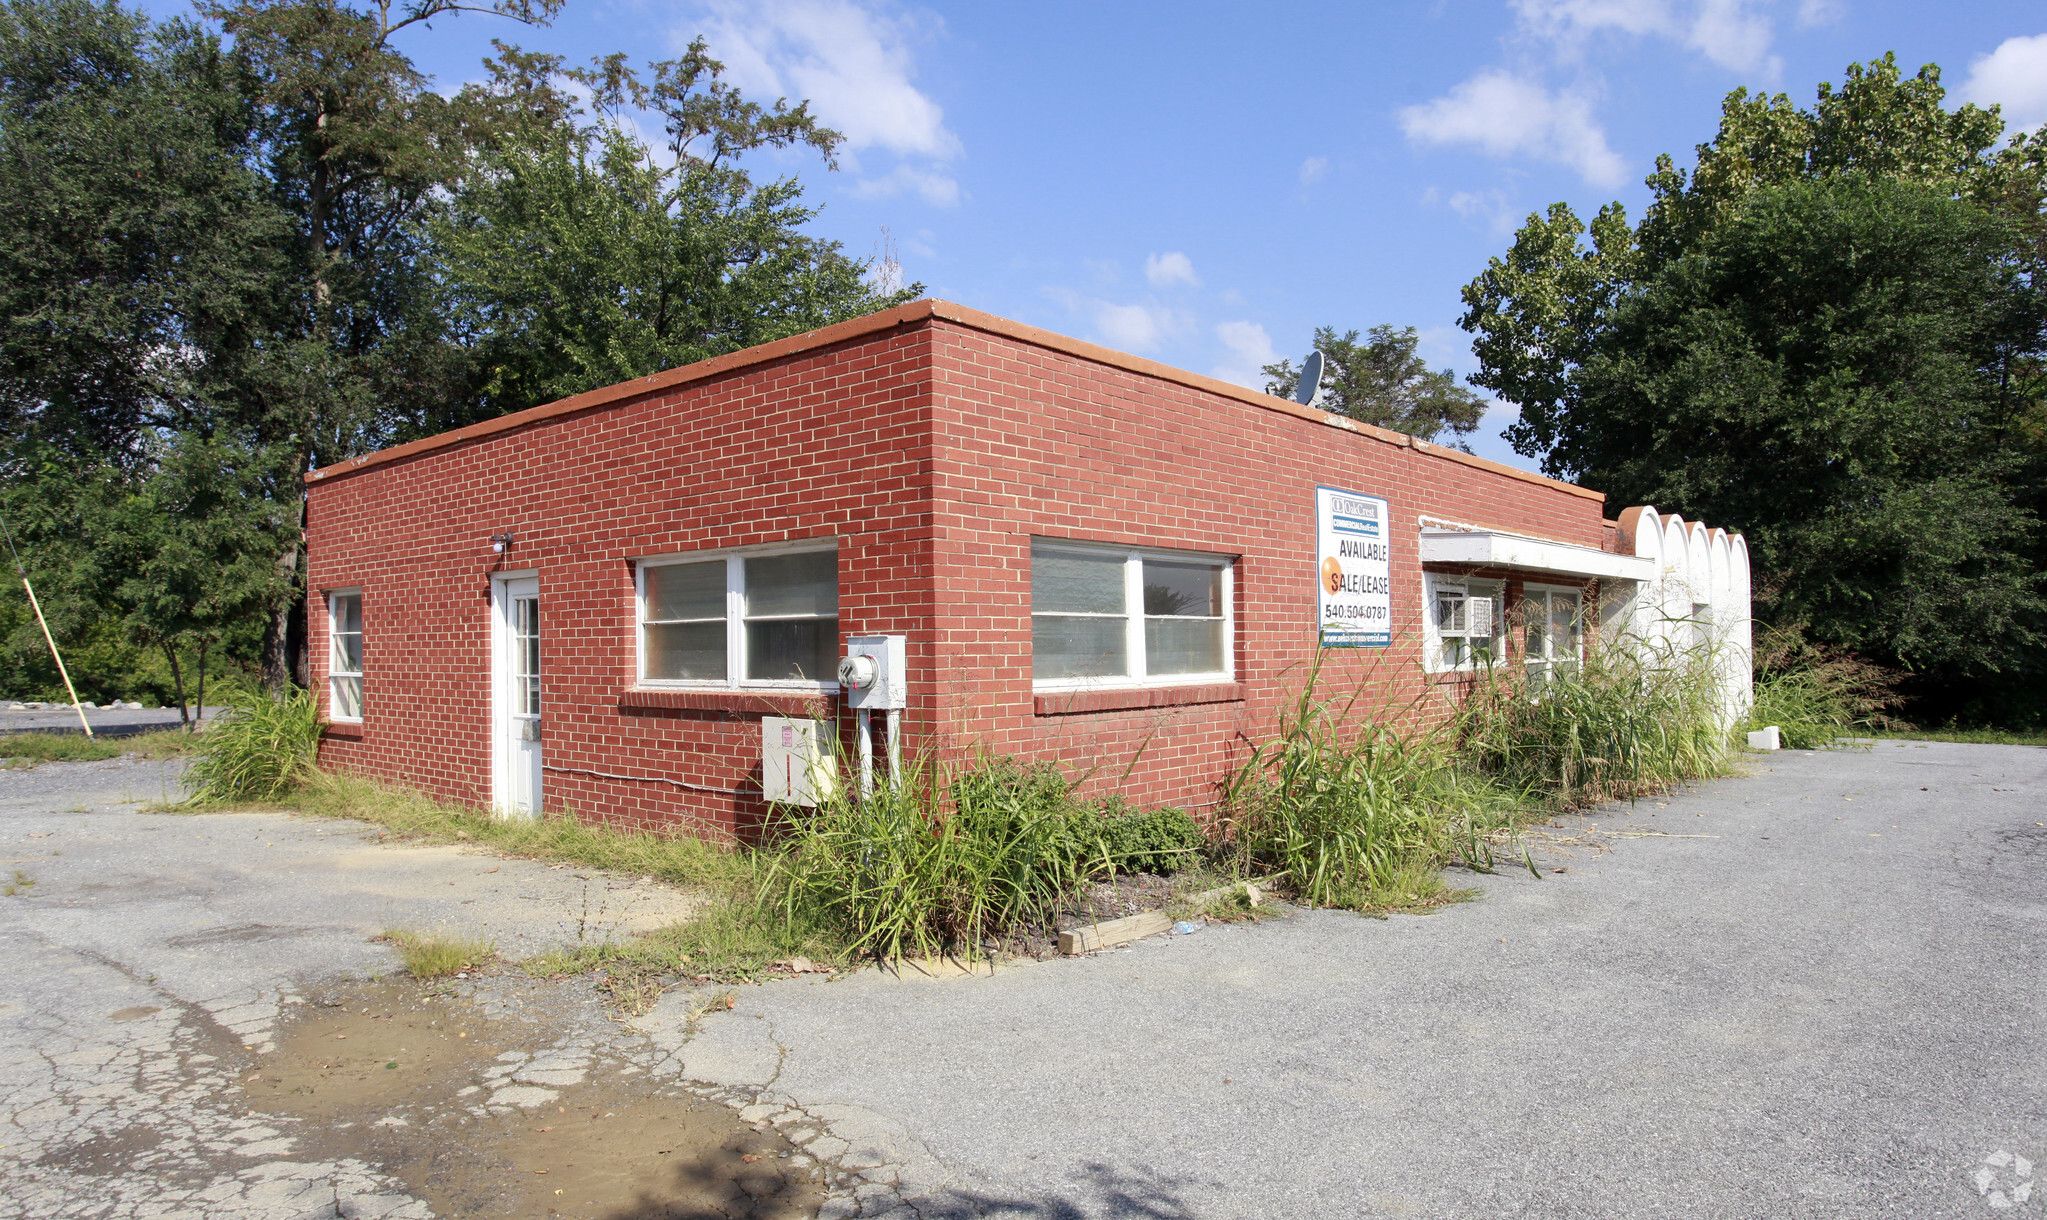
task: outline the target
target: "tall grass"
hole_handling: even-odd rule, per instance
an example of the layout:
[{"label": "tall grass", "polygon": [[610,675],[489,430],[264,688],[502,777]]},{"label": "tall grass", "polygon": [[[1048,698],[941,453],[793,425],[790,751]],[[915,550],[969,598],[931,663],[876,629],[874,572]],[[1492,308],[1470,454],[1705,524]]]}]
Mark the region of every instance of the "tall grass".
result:
[{"label": "tall grass", "polygon": [[119,736],[102,733],[88,740],[82,733],[23,733],[0,736],[0,767],[24,768],[55,761],[97,761],[129,755],[152,759],[167,758],[190,752],[199,740],[183,730],[171,729]]},{"label": "tall grass", "polygon": [[1319,658],[1270,740],[1255,745],[1226,785],[1225,835],[1236,864],[1245,871],[1280,875],[1285,886],[1310,905],[1367,908],[1399,902],[1441,889],[1438,869],[1459,860],[1488,871],[1493,865],[1493,833],[1510,823],[1514,792],[1463,765],[1445,731],[1352,722],[1362,691],[1340,700],[1319,697]]},{"label": "tall grass", "polygon": [[320,730],[314,701],[309,691],[299,690],[282,698],[260,693],[242,693],[199,739],[198,757],[185,775],[195,803],[275,800],[296,788],[312,766]]},{"label": "tall grass", "polygon": [[1457,715],[1457,736],[1470,765],[1509,788],[1561,809],[1636,798],[1685,782],[1724,773],[1728,751],[1727,729],[1715,677],[1716,656],[1710,645],[1686,649],[1662,648],[1629,640],[1596,644],[1576,667],[1534,681],[1522,665],[1496,665],[1483,669]]},{"label": "tall grass", "polygon": [[984,759],[958,770],[928,757],[906,764],[904,775],[862,800],[849,785],[814,812],[790,817],[786,837],[766,864],[761,893],[788,920],[811,918],[837,935],[852,953],[887,958],[955,953],[978,958],[992,939],[1049,925],[1061,903],[1091,877],[1140,866],[1165,871],[1203,851],[1200,831],[1185,814],[1172,809],[1134,815],[1118,801],[1105,807],[1080,801],[1073,781],[1052,764],[1026,765],[1010,759]]},{"label": "tall grass", "polygon": [[1909,725],[1891,715],[1904,702],[1897,688],[1899,675],[1854,655],[1811,642],[1798,624],[1768,628],[1755,643],[1754,700],[1743,729],[1779,726],[1784,747],[1803,749],[1828,748],[1842,735],[1909,729]]}]

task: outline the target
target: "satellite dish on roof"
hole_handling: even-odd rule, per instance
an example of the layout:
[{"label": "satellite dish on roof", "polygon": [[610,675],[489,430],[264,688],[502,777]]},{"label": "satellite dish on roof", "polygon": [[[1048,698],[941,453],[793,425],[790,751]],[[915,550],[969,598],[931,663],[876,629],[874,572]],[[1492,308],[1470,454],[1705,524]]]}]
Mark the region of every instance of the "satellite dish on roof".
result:
[{"label": "satellite dish on roof", "polygon": [[1323,396],[1322,383],[1325,366],[1325,356],[1321,350],[1313,350],[1304,360],[1293,399],[1298,404],[1309,407],[1318,407]]}]

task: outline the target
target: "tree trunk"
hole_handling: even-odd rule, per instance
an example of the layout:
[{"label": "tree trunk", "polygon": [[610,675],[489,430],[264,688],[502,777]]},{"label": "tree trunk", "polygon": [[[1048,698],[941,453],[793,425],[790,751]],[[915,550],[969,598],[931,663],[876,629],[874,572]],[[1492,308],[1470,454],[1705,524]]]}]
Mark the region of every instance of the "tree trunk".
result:
[{"label": "tree trunk", "polygon": [[181,726],[189,731],[191,723],[188,713],[183,680],[176,650],[173,642],[167,639],[162,644],[166,654],[173,677],[175,698],[179,709]]},{"label": "tree trunk", "polygon": [[195,710],[194,719],[195,728],[203,726],[206,673],[206,665],[209,641],[203,636],[198,645]]},{"label": "tree trunk", "polygon": [[282,698],[289,694],[296,673],[303,669],[303,638],[301,634],[298,649],[293,648],[293,620],[303,606],[299,575],[299,544],[295,539],[276,560],[276,566],[286,591],[278,600],[264,630],[263,647],[263,681],[270,694]]}]

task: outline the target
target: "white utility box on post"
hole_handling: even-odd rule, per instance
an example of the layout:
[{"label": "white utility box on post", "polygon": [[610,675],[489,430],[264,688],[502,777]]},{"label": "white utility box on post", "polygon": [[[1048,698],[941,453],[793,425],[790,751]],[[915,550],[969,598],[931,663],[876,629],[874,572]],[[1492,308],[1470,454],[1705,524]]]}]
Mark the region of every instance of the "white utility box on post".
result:
[{"label": "white utility box on post", "polygon": [[820,722],[808,719],[766,716],[762,718],[762,778],[764,795],[769,802],[813,807],[836,794],[837,776]]},{"label": "white utility box on post", "polygon": [[885,717],[886,745],[892,779],[900,779],[902,772],[899,714],[907,705],[907,637],[900,635],[849,635],[846,656],[840,663],[837,676],[843,699],[856,714],[856,742],[861,796],[868,796],[874,791],[872,712],[881,711]]},{"label": "white utility box on post", "polygon": [[897,710],[905,708],[907,700],[906,664],[906,635],[860,635],[848,637],[847,654],[839,666],[838,681],[848,706],[856,710]]}]

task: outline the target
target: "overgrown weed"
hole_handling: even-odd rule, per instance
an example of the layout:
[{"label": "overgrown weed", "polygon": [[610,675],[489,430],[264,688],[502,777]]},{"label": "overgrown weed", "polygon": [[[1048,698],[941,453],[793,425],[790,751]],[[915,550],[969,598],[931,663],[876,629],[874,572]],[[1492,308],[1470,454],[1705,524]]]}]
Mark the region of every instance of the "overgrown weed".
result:
[{"label": "overgrown weed", "polygon": [[495,945],[487,939],[454,937],[416,932],[404,929],[386,929],[379,939],[397,946],[408,972],[417,979],[428,980],[478,968],[496,957]]},{"label": "overgrown weed", "polygon": [[0,767],[25,768],[56,761],[97,761],[127,756],[155,759],[172,757],[191,752],[203,739],[182,730],[173,729],[119,736],[101,735],[88,739],[81,733],[18,733],[0,737]]},{"label": "overgrown weed", "polygon": [[1026,764],[1010,758],[984,757],[958,769],[928,756],[906,762],[903,773],[863,799],[847,784],[812,812],[786,811],[779,849],[766,857],[761,900],[789,923],[826,930],[853,955],[885,959],[955,955],[977,961],[997,941],[1015,931],[1049,929],[1061,904],[1090,878],[1137,870],[1169,873],[1203,858],[1207,841],[1190,816],[1170,808],[1138,814],[1119,799],[1089,803],[1076,794],[1082,781],[1050,763]]},{"label": "overgrown weed", "polygon": [[1801,625],[1793,624],[1766,629],[1755,642],[1753,703],[1742,727],[1743,732],[1777,725],[1783,747],[1797,749],[1832,749],[1840,737],[1909,730],[1912,726],[1892,715],[1905,702],[1898,688],[1901,675],[1851,654],[1810,641]]},{"label": "overgrown weed", "polygon": [[1457,742],[1469,764],[1514,792],[1554,809],[1575,809],[1617,800],[1633,800],[1693,781],[1728,773],[1728,731],[1716,673],[1720,658],[1712,647],[1681,649],[1628,639],[1587,647],[1583,660],[1570,668],[1535,677],[1522,665],[1499,664],[1483,667],[1455,718]]},{"label": "overgrown weed", "polygon": [[311,770],[320,733],[316,706],[310,691],[299,690],[280,698],[261,693],[240,692],[198,739],[197,758],[186,773],[192,803],[205,805],[236,801],[272,801],[298,788]]},{"label": "overgrown weed", "polygon": [[1272,739],[1254,745],[1226,785],[1222,828],[1228,856],[1243,875],[1270,875],[1308,905],[1368,910],[1441,900],[1446,887],[1439,870],[1452,862],[1491,872],[1496,862],[1498,834],[1512,826],[1520,793],[1466,766],[1458,756],[1453,726],[1395,728],[1416,719],[1413,706],[1383,721],[1356,723],[1360,707],[1384,714],[1364,682],[1346,696],[1326,699],[1319,687],[1322,657],[1309,666]]}]

